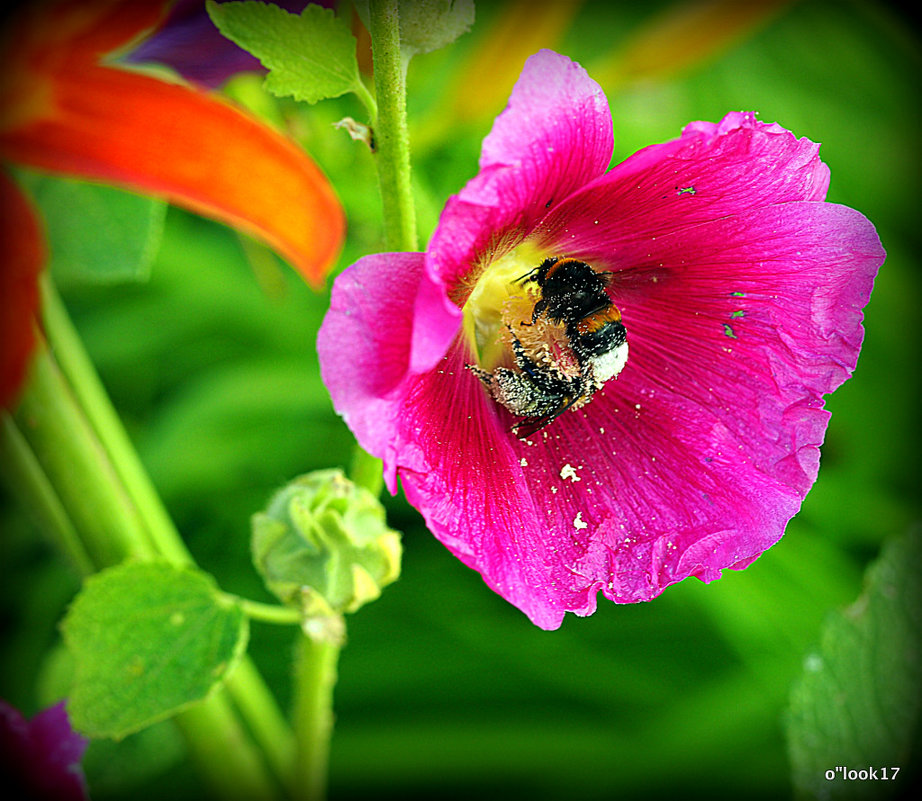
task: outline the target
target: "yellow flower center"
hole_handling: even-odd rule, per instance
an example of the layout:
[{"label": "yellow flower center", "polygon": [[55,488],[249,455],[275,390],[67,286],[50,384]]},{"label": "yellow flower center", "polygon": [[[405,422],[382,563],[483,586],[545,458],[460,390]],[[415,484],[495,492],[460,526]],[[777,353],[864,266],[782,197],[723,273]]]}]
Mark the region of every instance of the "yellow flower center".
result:
[{"label": "yellow flower center", "polygon": [[512,350],[513,335],[518,339],[530,357],[539,363],[544,363],[574,374],[578,373],[578,367],[567,342],[564,326],[549,322],[544,315],[533,321],[534,306],[542,294],[536,282],[524,280],[544,261],[548,254],[524,242],[485,269],[463,307],[463,330],[468,341],[470,351],[480,368],[489,372],[498,366],[514,367],[515,362]]}]

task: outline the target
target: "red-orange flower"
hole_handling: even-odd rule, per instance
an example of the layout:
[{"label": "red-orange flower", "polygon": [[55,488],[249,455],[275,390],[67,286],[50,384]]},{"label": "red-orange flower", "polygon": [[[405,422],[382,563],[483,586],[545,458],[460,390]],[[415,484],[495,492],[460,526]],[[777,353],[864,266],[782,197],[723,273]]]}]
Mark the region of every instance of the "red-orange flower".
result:
[{"label": "red-orange flower", "polygon": [[[315,164],[294,143],[211,94],[192,87],[170,83],[104,63],[104,57],[128,45],[159,24],[166,3],[159,0],[50,0],[29,4],[8,21],[0,36],[0,160],[105,182],[164,197],[171,202],[226,223],[266,242],[291,262],[309,282],[318,287],[338,256],[344,232],[344,214],[330,186]],[[0,253],[3,263],[2,353],[0,357],[0,404],[9,404],[22,376],[36,292],[25,288],[38,272],[41,259],[35,223],[16,187],[5,177],[0,185],[3,236]]]}]

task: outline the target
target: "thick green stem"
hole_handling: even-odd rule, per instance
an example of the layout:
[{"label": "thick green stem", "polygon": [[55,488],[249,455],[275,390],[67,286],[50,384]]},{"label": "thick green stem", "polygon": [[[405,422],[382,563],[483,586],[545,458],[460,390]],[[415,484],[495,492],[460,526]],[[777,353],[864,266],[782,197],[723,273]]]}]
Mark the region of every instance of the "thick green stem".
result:
[{"label": "thick green stem", "polygon": [[415,212],[411,188],[409,139],[406,115],[405,65],[400,46],[398,0],[369,0],[369,30],[371,35],[378,114],[375,129],[376,161],[382,198],[386,248],[392,251],[416,251],[417,239]]},{"label": "thick green stem", "polygon": [[253,746],[223,688],[204,702],[194,706],[176,716],[176,721],[189,747],[191,757],[209,786],[215,790],[218,798],[230,801],[272,801],[278,797],[278,789],[267,774],[260,754]]},{"label": "thick green stem", "polygon": [[43,280],[43,321],[60,368],[103,446],[118,477],[126,492],[137,509],[151,546],[158,554],[175,564],[191,564],[193,560],[175,527],[135,450],[63,305],[50,279],[46,275]]},{"label": "thick green stem", "polygon": [[239,712],[265,756],[267,762],[280,783],[285,787],[291,786],[295,751],[293,731],[288,722],[280,712],[275,698],[266,686],[250,658],[244,658],[226,682],[226,688]]},{"label": "thick green stem", "polygon": [[[5,440],[16,447],[20,458],[6,467],[18,473],[14,485],[22,486],[29,478],[22,468],[31,468],[33,484],[39,485],[36,468],[45,479],[45,511],[55,515],[58,536],[64,531],[78,541],[62,543],[68,553],[82,553],[81,569],[101,569],[129,558],[152,559],[160,556],[150,541],[140,513],[118,478],[118,473],[49,349],[41,343],[33,360],[29,381],[24,389],[13,421],[6,421]],[[226,698],[220,694],[176,716],[175,721],[187,739],[193,759],[203,768],[204,775],[225,798],[272,798],[272,785],[259,753],[234,719],[232,726]],[[246,788],[243,794],[228,792],[234,788]],[[32,493],[24,499],[36,500]],[[18,439],[13,431],[23,433]]]},{"label": "thick green stem", "polygon": [[333,692],[337,676],[337,663],[342,641],[344,624],[341,618],[333,618],[327,631],[313,634],[305,633],[300,637],[296,659],[294,725],[297,746],[294,794],[297,801],[321,801],[325,798],[328,772],[329,751],[333,725]]},{"label": "thick green stem", "polygon": [[93,571],[93,563],[55,490],[23,435],[10,415],[4,412],[0,421],[0,469],[6,482],[16,497],[22,500],[24,506],[37,515],[44,530],[48,533],[59,550],[66,555],[79,575],[87,575]]},{"label": "thick green stem", "polygon": [[156,556],[141,515],[128,496],[105,450],[48,348],[41,342],[32,363],[30,377],[23,390],[15,416],[17,426],[64,507],[92,562],[98,568],[115,564],[126,558],[150,559]]}]

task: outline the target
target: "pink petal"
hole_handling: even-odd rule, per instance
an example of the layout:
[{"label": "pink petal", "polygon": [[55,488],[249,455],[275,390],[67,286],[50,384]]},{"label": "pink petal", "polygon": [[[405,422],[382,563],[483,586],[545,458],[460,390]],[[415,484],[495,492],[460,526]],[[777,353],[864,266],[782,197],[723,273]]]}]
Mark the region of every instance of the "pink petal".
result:
[{"label": "pink petal", "polygon": [[[622,305],[632,353],[625,371],[582,411],[565,414],[534,449],[522,451],[530,466],[523,471],[538,509],[546,508],[546,535],[566,557],[567,569],[548,578],[572,611],[585,614],[595,608],[591,595],[597,589],[616,602],[651,600],[667,586],[693,574],[706,582],[718,578],[723,568],[742,567],[778,540],[817,476],[819,453],[828,420],[821,395],[835,389],[854,370],[862,337],[861,312],[884,254],[872,225],[854,209],[814,202],[780,204],[664,237],[659,254],[665,273]],[[548,484],[569,463],[580,479]]]},{"label": "pink petal", "polygon": [[479,175],[468,183],[460,193],[449,200],[428,249],[432,262],[430,270],[452,289],[471,277],[471,273],[490,253],[520,241],[551,208],[581,186],[603,174],[610,160],[613,147],[613,128],[605,94],[580,65],[552,51],[543,50],[528,59],[504,112],[498,117],[483,146]]},{"label": "pink petal", "polygon": [[334,284],[330,307],[318,334],[317,346],[323,381],[330,392],[334,407],[343,417],[365,449],[386,461],[386,477],[390,492],[396,492],[396,475],[391,442],[395,419],[403,402],[404,385],[408,375],[415,300],[420,283],[426,283],[423,253],[388,253],[371,255],[361,259],[338,276]]},{"label": "pink petal", "polygon": [[861,339],[861,312],[883,254],[872,226],[858,212],[829,203],[785,203],[707,224],[659,239],[661,270],[654,283],[646,272],[615,287],[632,344],[628,367],[582,410],[566,413],[542,433],[523,443],[508,433],[513,419],[488,398],[476,377],[463,368],[467,358],[460,345],[451,349],[435,371],[408,379],[389,399],[389,434],[380,430],[375,445],[393,472],[399,467],[407,498],[422,512],[433,533],[492,587],[544,628],[557,628],[566,610],[589,615],[595,608],[597,591],[618,602],[648,601],[670,585],[691,575],[710,582],[729,567],[742,567],[778,540],[815,479],[828,416],[820,396],[839,385],[854,368]]},{"label": "pink petal", "polygon": [[753,115],[733,112],[718,124],[698,122],[686,127],[681,138],[645,148],[614,167],[604,177],[586,185],[548,214],[535,236],[541,244],[555,251],[581,257],[598,265],[619,268],[644,266],[627,262],[621,251],[622,241],[643,236],[649,241],[658,234],[754,208],[794,200],[824,200],[828,186],[829,168],[819,159],[817,144],[797,137],[777,125],[758,122]]},{"label": "pink petal", "polygon": [[[484,141],[480,162],[480,173],[446,204],[427,251],[427,271],[432,281],[421,288],[418,317],[429,321],[415,330],[411,359],[415,370],[429,369],[446,350],[460,327],[460,315],[453,306],[472,289],[479,271],[495,254],[520,242],[551,207],[587,182],[603,174],[610,160],[613,147],[612,123],[605,94],[580,65],[552,51],[542,50],[528,59],[507,106]],[[425,315],[428,309],[437,312],[434,319]]]},{"label": "pink petal", "polygon": [[464,563],[480,572],[488,586],[522,610],[541,628],[558,628],[573,594],[554,586],[555,577],[568,574],[566,555],[553,531],[547,529],[541,501],[528,481],[524,480],[521,451],[528,448],[508,433],[509,419],[485,393],[479,380],[464,367],[469,358],[459,343],[454,344],[437,369],[415,378],[409,383],[405,406],[396,418],[393,443],[403,488],[409,502],[423,514],[429,530]]}]

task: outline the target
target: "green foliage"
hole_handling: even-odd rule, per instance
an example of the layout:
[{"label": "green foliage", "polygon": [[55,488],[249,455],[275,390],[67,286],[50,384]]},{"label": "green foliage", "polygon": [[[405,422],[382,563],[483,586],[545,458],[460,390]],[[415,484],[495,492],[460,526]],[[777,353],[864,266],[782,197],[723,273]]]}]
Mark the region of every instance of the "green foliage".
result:
[{"label": "green foliage", "polygon": [[162,234],[167,205],[164,201],[134,194],[111,187],[67,179],[22,172],[23,179],[40,209],[47,233],[52,274],[59,285],[113,283],[147,280]]},{"label": "green foliage", "polygon": [[120,738],[166,718],[206,696],[224,680],[244,652],[248,634],[248,621],[239,607],[221,595],[211,577],[197,570],[156,563],[128,563],[105,570],[87,579],[62,624],[65,642],[75,658],[75,679],[67,708],[76,729],[87,736]]},{"label": "green foliage", "polygon": [[355,53],[356,42],[345,23],[330,10],[314,4],[307,5],[301,15],[292,14],[270,3],[254,2],[217,3],[210,0],[207,5],[209,15],[222,34],[257,57],[269,71],[265,84],[267,90],[280,97],[289,96],[312,104],[324,99],[333,98],[358,89],[361,83]]},{"label": "green foliage", "polygon": [[[919,717],[922,681],[922,533],[917,532],[890,543],[868,571],[865,592],[851,607],[830,617],[824,627],[819,650],[806,656],[803,675],[792,690],[788,727],[789,746],[795,785],[806,797],[827,799],[884,798],[901,794],[910,781],[912,736]],[[849,780],[834,770],[839,767],[849,770],[875,769],[881,780]],[[904,774],[887,781],[895,768]]]}]

